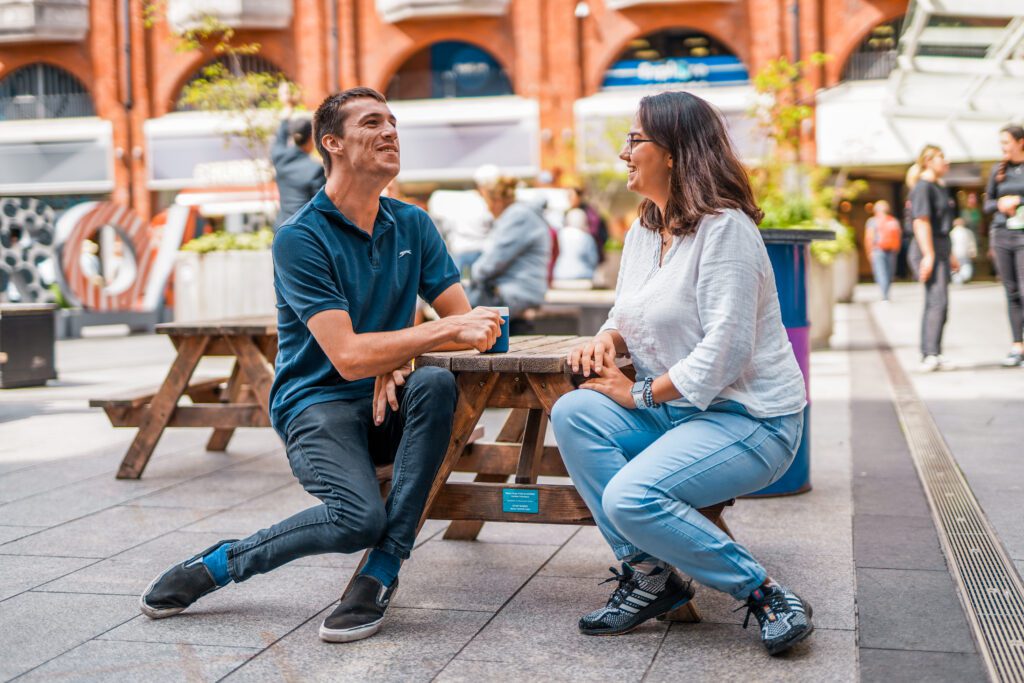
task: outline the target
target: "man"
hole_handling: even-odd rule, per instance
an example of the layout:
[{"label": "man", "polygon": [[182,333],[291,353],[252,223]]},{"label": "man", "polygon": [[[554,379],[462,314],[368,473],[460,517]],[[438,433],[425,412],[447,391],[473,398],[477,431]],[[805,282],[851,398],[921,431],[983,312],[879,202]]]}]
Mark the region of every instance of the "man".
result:
[{"label": "man", "polygon": [[[453,263],[428,215],[420,209],[379,194],[399,172],[399,145],[395,119],[381,94],[367,88],[354,88],[328,97],[315,113],[316,142],[327,171],[327,185],[277,231],[273,247],[278,308],[279,349],[271,395],[271,421],[284,441],[291,468],[307,491],[323,502],[247,538],[220,542],[158,576],[141,597],[141,611],[153,618],[173,616],[213,590],[311,554],[374,549],[338,606],[320,627],[320,638],[330,642],[349,642],[376,634],[397,586],[400,562],[409,556],[426,499],[448,444],[456,399],[455,380],[449,371],[426,366],[411,372],[408,359],[438,348],[489,348],[500,332],[500,318],[492,309],[471,309]],[[373,465],[394,461],[393,486],[386,502],[381,499]],[[411,328],[418,294],[431,304],[442,318]]]},{"label": "man", "polygon": [[281,122],[271,148],[271,159],[274,166],[280,206],[274,225],[275,230],[304,205],[323,187],[326,181],[324,167],[310,156],[314,146],[311,120],[304,117],[291,118],[296,99],[288,83],[282,83],[277,94],[283,106]]}]

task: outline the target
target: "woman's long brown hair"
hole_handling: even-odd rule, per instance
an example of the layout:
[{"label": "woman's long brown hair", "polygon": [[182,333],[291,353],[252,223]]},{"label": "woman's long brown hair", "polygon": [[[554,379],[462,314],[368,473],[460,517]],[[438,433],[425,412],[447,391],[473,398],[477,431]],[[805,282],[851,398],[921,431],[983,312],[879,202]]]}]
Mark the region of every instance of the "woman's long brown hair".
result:
[{"label": "woman's long brown hair", "polygon": [[[1013,125],[1007,125],[999,131],[1003,133],[1009,134],[1012,138],[1018,142],[1024,141],[1024,127]],[[995,177],[997,182],[1001,183],[1005,181],[1007,168],[1009,163],[1009,158],[1002,160],[999,166]]]},{"label": "woman's long brown hair", "polygon": [[670,153],[673,163],[670,173],[670,190],[664,216],[655,202],[645,199],[640,206],[641,225],[655,231],[664,228],[675,236],[693,233],[704,216],[717,214],[726,209],[737,209],[746,214],[757,225],[764,216],[755,201],[748,176],[733,148],[721,114],[704,100],[687,92],[667,92],[642,98],[639,105],[638,118],[645,135]]}]

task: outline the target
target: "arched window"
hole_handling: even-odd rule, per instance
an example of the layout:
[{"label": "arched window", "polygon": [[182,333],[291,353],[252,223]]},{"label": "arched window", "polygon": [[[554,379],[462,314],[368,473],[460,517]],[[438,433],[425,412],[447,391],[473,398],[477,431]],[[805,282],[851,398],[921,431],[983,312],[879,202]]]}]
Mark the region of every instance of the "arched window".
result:
[{"label": "arched window", "polygon": [[896,66],[898,53],[898,42],[902,29],[904,18],[900,17],[874,27],[852,53],[843,70],[842,80],[863,80],[886,79]]},{"label": "arched window", "polygon": [[399,100],[512,95],[513,91],[508,75],[495,58],[482,49],[468,43],[456,41],[444,41],[433,44],[416,53],[405,62],[389,83],[386,94],[389,100]]},{"label": "arched window", "polygon": [[[203,81],[216,80],[221,74],[239,77],[249,74],[265,74],[273,80],[284,78],[282,70],[271,61],[258,55],[223,55],[205,64],[194,73],[182,88],[175,105],[175,111],[191,111],[197,109],[186,101],[186,95],[192,86]],[[263,94],[264,99],[270,97],[269,90]]]},{"label": "arched window", "polygon": [[749,75],[742,61],[725,45],[709,35],[687,28],[671,28],[632,40],[618,56],[605,74],[602,88],[675,86],[692,85],[734,85],[748,83]]},{"label": "arched window", "polygon": [[36,63],[19,68],[0,80],[0,120],[16,120],[85,117],[96,116],[91,98],[84,86],[76,77],[61,68],[41,63]]}]

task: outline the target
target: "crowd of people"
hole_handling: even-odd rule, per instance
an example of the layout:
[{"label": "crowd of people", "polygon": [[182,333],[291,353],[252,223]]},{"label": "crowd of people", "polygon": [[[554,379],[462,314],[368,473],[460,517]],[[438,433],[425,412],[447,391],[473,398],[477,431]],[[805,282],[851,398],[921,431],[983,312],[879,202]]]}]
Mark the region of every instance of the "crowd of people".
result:
[{"label": "crowd of people", "polygon": [[992,168],[981,209],[976,194],[967,193],[964,208],[958,210],[957,202],[944,181],[950,167],[941,147],[926,145],[906,174],[908,194],[904,209],[903,224],[895,217],[888,202],[881,200],[874,202],[872,217],[867,221],[864,243],[883,301],[887,301],[906,235],[910,240],[907,257],[915,278],[924,284],[925,296],[920,339],[921,369],[927,371],[940,370],[950,365],[942,353],[942,337],[948,314],[949,283],[969,283],[974,275],[974,262],[978,255],[976,234],[981,224],[982,213],[989,216],[989,257],[1004,288],[1012,340],[1010,350],[1001,363],[1007,367],[1024,367],[1024,174],[1024,127],[1009,124],[1000,130],[999,138],[1003,159]]}]

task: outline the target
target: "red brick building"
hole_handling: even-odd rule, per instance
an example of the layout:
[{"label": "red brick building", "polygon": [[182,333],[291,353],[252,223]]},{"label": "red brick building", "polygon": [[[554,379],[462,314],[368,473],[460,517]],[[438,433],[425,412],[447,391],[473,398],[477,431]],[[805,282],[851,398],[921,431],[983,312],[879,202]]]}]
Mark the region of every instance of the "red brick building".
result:
[{"label": "red brick building", "polygon": [[868,45],[874,29],[905,14],[908,0],[253,0],[164,0],[167,12],[147,29],[142,0],[0,0],[0,151],[6,170],[0,171],[0,194],[108,196],[149,216],[167,202],[166,194],[202,181],[192,169],[209,155],[224,157],[223,145],[200,114],[174,112],[182,87],[214,54],[178,51],[168,21],[185,22],[197,7],[238,28],[238,40],[259,42],[261,59],[303,86],[305,104],[312,109],[329,92],[359,84],[391,93],[403,136],[404,172],[408,181],[464,180],[473,164],[489,160],[515,167],[520,174],[576,174],[584,161],[587,125],[602,116],[627,115],[642,92],[658,87],[686,87],[714,101],[738,127],[751,95],[749,76],[772,57],[827,52],[833,60],[809,73],[813,88],[836,86],[846,74],[856,78],[873,76],[851,59],[865,53],[875,69],[895,45]]}]

